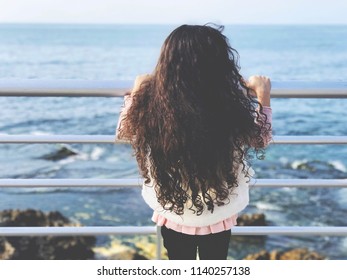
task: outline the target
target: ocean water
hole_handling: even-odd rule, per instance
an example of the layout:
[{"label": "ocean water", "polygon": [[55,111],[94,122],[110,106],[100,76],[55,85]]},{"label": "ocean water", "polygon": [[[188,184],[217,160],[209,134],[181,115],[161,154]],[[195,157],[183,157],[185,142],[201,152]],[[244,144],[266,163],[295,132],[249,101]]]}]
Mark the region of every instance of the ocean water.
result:
[{"label": "ocean water", "polygon": [[[139,74],[151,72],[155,66],[163,40],[175,26],[127,25],[0,25],[0,79],[99,79],[132,80]],[[347,26],[299,26],[226,26],[224,33],[229,39],[232,46],[239,51],[241,71],[245,77],[254,74],[268,75],[275,81],[347,81]],[[0,134],[114,134],[122,102],[121,98],[11,97],[0,97]],[[26,209],[33,208],[48,211],[58,210],[68,217],[87,225],[151,225],[151,211],[142,200],[139,189],[109,189],[96,187],[89,189],[60,188],[0,189],[0,210],[12,208]],[[130,147],[126,145],[107,145],[75,144],[69,146],[79,154],[59,161],[49,161],[41,158],[58,150],[62,145],[50,144],[0,144],[0,178],[138,178],[138,170]],[[251,193],[251,202],[244,213],[264,213],[269,224],[279,226],[347,226],[347,189],[252,188]],[[267,151],[265,160],[252,162],[258,178],[347,178],[347,145],[271,145]],[[347,135],[347,99],[274,99],[272,103],[273,111],[273,127],[275,135]],[[240,258],[264,248],[269,250],[304,247],[315,250],[331,259],[347,259],[347,237],[309,237],[269,236],[257,242],[232,241],[229,252],[230,258]],[[98,237],[98,246],[108,246],[114,236]]]}]

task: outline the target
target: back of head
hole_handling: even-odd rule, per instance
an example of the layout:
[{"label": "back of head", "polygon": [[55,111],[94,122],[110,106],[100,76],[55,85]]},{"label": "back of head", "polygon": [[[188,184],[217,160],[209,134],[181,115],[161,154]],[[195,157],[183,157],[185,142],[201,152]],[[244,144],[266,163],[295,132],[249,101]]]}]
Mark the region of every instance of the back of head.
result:
[{"label": "back of head", "polygon": [[127,116],[127,125],[136,137],[132,144],[143,176],[149,182],[149,174],[154,178],[159,203],[166,209],[182,214],[185,204],[189,202],[189,207],[199,215],[205,210],[213,211],[214,207],[227,203],[227,199],[232,188],[237,187],[237,169],[243,163],[252,141],[262,141],[260,127],[254,123],[256,102],[243,92],[247,89],[239,72],[237,52],[230,46],[226,37],[221,33],[222,29],[205,26],[182,25],[173,31],[164,42],[158,62],[151,79],[144,83],[134,97],[133,102]]},{"label": "back of head", "polygon": [[211,87],[213,83],[218,85],[218,82],[222,82],[226,79],[226,75],[230,76],[230,71],[239,81],[239,75],[233,52],[228,43],[227,39],[221,32],[222,28],[216,29],[209,26],[200,26],[182,25],[171,33],[165,41],[163,46],[156,70],[156,73],[160,74],[164,81],[171,82],[166,80],[169,75],[173,81],[175,79],[187,83],[190,87],[195,86],[199,87],[206,86]]}]

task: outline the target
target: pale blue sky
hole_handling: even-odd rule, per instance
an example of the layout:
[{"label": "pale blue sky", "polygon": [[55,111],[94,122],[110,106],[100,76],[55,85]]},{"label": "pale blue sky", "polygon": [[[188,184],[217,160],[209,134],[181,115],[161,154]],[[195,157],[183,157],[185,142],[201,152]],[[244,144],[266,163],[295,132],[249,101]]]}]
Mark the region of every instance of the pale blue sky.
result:
[{"label": "pale blue sky", "polygon": [[210,21],[221,24],[347,24],[347,0],[207,0],[110,0],[0,0],[0,23],[9,22],[86,23],[149,23],[170,24],[191,23],[202,24]]}]

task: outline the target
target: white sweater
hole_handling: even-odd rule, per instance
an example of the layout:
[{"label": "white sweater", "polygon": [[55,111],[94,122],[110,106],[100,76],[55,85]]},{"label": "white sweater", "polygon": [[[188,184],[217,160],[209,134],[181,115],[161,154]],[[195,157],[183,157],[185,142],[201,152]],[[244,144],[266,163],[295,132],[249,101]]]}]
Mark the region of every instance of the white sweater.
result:
[{"label": "white sweater", "polygon": [[[241,165],[238,171],[238,187],[231,189],[229,197],[229,200],[225,200],[226,204],[222,206],[215,205],[213,213],[207,210],[207,205],[201,215],[197,216],[189,207],[192,203],[188,201],[185,206],[183,215],[177,215],[176,213],[166,210],[159,204],[153,184],[143,184],[142,191],[142,195],[146,203],[155,211],[160,215],[177,224],[187,226],[200,227],[212,225],[231,217],[244,209],[249,204],[249,179],[243,171]],[[254,175],[254,172],[252,168],[248,168],[249,175]]]}]

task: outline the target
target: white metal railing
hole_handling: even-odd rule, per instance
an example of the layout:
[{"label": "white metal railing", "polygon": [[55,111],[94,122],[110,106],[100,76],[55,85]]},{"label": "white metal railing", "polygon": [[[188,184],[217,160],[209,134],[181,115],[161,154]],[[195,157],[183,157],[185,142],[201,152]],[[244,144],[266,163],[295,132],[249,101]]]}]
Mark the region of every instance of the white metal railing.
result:
[{"label": "white metal railing", "polygon": [[[103,226],[95,226],[93,227],[24,227],[26,228],[18,227],[5,227],[1,229],[0,236],[21,236],[25,235],[36,236],[43,236],[47,235],[58,236],[72,236],[76,235],[80,236],[101,235],[111,235],[116,234],[120,235],[147,234],[157,234],[157,227],[153,226],[145,226],[141,227],[131,226],[111,226],[107,227]],[[233,227],[231,231],[233,235],[246,235],[250,236],[261,235],[284,235],[299,236],[310,235],[321,236],[321,235],[328,236],[345,236],[347,233],[347,227],[327,227],[313,226],[309,227],[295,226],[249,226],[245,227]]]},{"label": "white metal railing", "polygon": [[[14,79],[10,80],[0,80],[0,96],[40,96],[44,97],[55,96],[73,96],[100,97],[123,96],[125,91],[132,87],[132,81],[112,80],[93,81],[79,80],[35,80],[37,79],[27,80]],[[285,81],[279,82],[273,81],[271,96],[277,98],[347,98],[347,82],[323,82]]]},{"label": "white metal railing", "polygon": [[[95,144],[114,144],[115,140],[114,135],[9,135],[0,133],[0,143],[67,143],[72,144],[72,143]],[[273,139],[272,144],[347,144],[347,136],[274,136]],[[125,141],[121,141],[117,140],[117,143],[128,143]]]},{"label": "white metal railing", "polygon": [[[0,187],[8,188],[21,187],[86,187],[84,188],[93,187],[108,187],[112,188],[127,187],[138,187],[142,186],[142,179],[0,179]],[[285,187],[290,188],[316,188],[320,187],[325,188],[347,188],[347,179],[255,179],[250,180],[250,186],[260,188],[262,187],[279,188]]]},{"label": "white metal railing", "polygon": [[76,235],[80,236],[97,235],[115,235],[113,234],[122,235],[131,235],[140,233],[144,235],[147,234],[156,234],[156,226],[144,226],[140,227],[134,226],[107,226],[79,227],[71,226],[69,227],[11,227],[3,227],[0,232],[0,236],[24,236],[23,231],[25,235],[38,236],[43,236],[47,235],[58,236],[71,236]]},{"label": "white metal railing", "polygon": [[[93,97],[107,97],[122,96],[133,85],[128,81],[89,81],[67,80],[52,81],[32,80],[0,80],[0,96],[38,96],[42,97],[59,96],[78,97],[82,96]],[[0,236],[22,236],[26,235],[35,236],[52,235],[56,236],[63,235],[96,235],[119,234],[157,234],[157,259],[161,254],[161,243],[159,227],[147,227],[120,226],[116,227],[0,227]],[[347,98],[347,82],[273,82],[272,97],[279,98]],[[139,187],[143,181],[139,179],[0,179],[0,187],[135,187]],[[347,227],[279,227],[267,226],[265,227],[235,227],[231,230],[233,235],[324,235],[347,236]],[[114,135],[14,135],[0,134],[0,143],[82,143],[95,144],[99,143],[108,144],[114,143]],[[322,187],[326,188],[337,187],[347,187],[347,179],[333,179],[329,180],[319,179],[260,179],[251,181],[251,185],[258,187]],[[347,136],[274,136],[273,144],[347,144]],[[127,143],[124,141],[117,141],[117,143]]]}]

